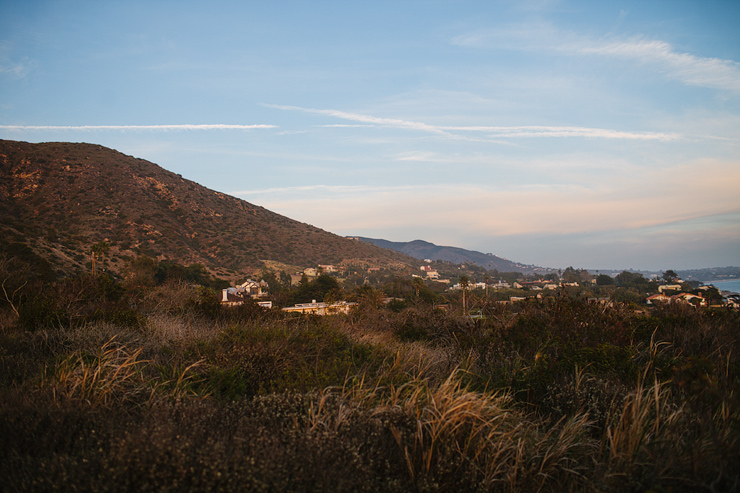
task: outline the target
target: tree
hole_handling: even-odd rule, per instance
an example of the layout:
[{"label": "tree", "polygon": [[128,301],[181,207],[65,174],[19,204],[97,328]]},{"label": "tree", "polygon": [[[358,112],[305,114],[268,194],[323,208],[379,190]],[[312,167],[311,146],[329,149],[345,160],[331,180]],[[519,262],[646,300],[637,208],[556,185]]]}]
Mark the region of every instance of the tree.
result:
[{"label": "tree", "polygon": [[417,299],[419,295],[420,288],[424,287],[424,281],[419,277],[412,277],[412,284],[415,289]]},{"label": "tree", "polygon": [[716,287],[712,286],[705,291],[703,296],[707,299],[708,305],[721,305],[723,302],[723,298],[719,290]]},{"label": "tree", "polygon": [[313,300],[322,301],[334,300],[339,299],[342,293],[338,281],[333,277],[326,274],[322,274],[312,281],[307,281],[304,283],[302,279],[294,294],[294,298],[296,302],[309,302]]},{"label": "tree", "polygon": [[662,277],[667,283],[671,283],[675,282],[678,278],[679,277],[677,273],[673,270],[669,269],[663,273]]},{"label": "tree", "polygon": [[635,273],[627,271],[623,271],[623,272],[617,275],[614,280],[617,286],[632,287],[648,283],[649,281],[645,279],[643,275],[639,273]]},{"label": "tree", "polygon": [[599,286],[613,285],[614,284],[614,280],[611,276],[604,274],[599,274],[596,279],[596,284]]},{"label": "tree", "polygon": [[579,282],[580,278],[578,271],[571,266],[570,266],[565,269],[562,275],[562,280],[568,283]]},{"label": "tree", "polygon": [[382,303],[385,295],[381,290],[377,290],[368,284],[357,288],[356,292],[361,309],[370,308],[377,309]]}]

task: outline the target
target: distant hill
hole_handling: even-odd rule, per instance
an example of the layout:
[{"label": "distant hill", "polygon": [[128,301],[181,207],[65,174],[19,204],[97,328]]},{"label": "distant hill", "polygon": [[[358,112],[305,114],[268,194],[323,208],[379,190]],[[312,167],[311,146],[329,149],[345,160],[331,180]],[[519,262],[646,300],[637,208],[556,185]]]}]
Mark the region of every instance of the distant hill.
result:
[{"label": "distant hill", "polygon": [[472,263],[490,270],[496,269],[501,272],[520,272],[524,273],[539,272],[549,272],[549,269],[540,268],[532,265],[527,265],[507,260],[489,253],[484,253],[451,246],[439,246],[423,240],[416,240],[408,242],[396,242],[380,239],[359,237],[360,240],[385,248],[398,251],[418,259],[424,259],[448,261],[458,264]]},{"label": "distant hill", "polygon": [[119,271],[126,260],[140,254],[185,264],[200,263],[217,275],[227,278],[238,278],[260,270],[266,265],[315,266],[319,264],[350,264],[399,268],[418,266],[419,262],[410,256],[363,242],[348,239],[288,218],[246,201],[211,190],[151,163],[98,145],[70,143],[30,143],[0,140],[0,252],[44,263],[56,273],[65,274],[82,271],[90,260],[89,252],[92,245],[102,241],[109,241],[108,269]]}]

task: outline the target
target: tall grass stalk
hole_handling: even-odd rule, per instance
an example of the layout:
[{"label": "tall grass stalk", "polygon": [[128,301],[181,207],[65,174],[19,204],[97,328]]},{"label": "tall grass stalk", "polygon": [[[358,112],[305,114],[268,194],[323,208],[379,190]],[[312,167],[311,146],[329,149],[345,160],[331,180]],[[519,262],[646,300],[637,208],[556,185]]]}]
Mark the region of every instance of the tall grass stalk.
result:
[{"label": "tall grass stalk", "polygon": [[69,398],[78,398],[93,404],[109,405],[114,399],[120,399],[126,401],[136,401],[144,388],[143,366],[149,361],[139,359],[142,348],[131,351],[111,339],[102,346],[96,355],[91,355],[84,353],[74,353],[63,360],[56,371],[55,378],[60,387],[63,394]]},{"label": "tall grass stalk", "polygon": [[682,420],[683,406],[675,407],[671,403],[669,386],[656,380],[647,388],[641,380],[635,389],[627,395],[618,416],[613,421],[613,426],[608,426],[602,441],[602,452],[606,453],[609,464],[618,469],[630,468],[648,460],[649,447],[652,443],[675,441],[675,436],[669,435]]}]

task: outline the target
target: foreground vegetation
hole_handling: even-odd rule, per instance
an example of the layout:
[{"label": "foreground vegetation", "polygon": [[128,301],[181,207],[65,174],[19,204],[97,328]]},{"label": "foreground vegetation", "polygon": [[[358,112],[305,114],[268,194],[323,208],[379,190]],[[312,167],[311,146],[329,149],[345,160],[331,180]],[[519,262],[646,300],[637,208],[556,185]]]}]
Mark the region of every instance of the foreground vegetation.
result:
[{"label": "foreground vegetation", "polygon": [[89,277],[24,287],[26,294],[3,306],[0,337],[0,473],[5,490],[31,490],[425,491],[733,491],[740,481],[740,315],[730,309],[699,309],[686,305],[639,310],[623,305],[591,304],[564,291],[550,298],[507,305],[481,302],[475,321],[450,305],[442,311],[412,288],[404,301],[383,305],[374,289],[357,290],[358,309],[348,316],[296,317],[247,305],[226,311],[219,305],[213,292],[175,280],[148,286],[125,285],[105,276]]}]

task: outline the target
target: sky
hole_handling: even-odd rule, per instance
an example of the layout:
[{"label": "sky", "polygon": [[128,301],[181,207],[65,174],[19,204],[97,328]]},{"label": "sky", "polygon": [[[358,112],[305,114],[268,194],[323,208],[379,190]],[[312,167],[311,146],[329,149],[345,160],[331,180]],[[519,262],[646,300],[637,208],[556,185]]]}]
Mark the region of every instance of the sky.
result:
[{"label": "sky", "polygon": [[668,270],[740,265],[740,1],[558,1],[538,0],[486,1],[128,1],[124,2],[0,0],[0,138],[33,142],[90,142],[151,161],[190,180],[340,235],[407,241],[417,239],[491,253],[514,261],[555,268]]}]

